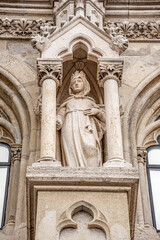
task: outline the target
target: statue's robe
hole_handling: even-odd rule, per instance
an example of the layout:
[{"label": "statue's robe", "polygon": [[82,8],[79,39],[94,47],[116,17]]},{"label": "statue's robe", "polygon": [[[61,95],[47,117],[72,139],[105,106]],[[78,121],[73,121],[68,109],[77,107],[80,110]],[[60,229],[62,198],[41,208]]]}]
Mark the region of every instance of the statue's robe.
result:
[{"label": "statue's robe", "polygon": [[[62,156],[63,166],[78,167],[97,167],[102,166],[101,146],[100,142],[104,133],[105,124],[104,123],[104,116],[102,122],[99,117],[93,116],[89,116],[84,114],[84,110],[95,108],[99,108],[95,101],[90,97],[83,96],[79,95],[74,95],[68,98],[59,108],[57,114],[57,119],[61,124],[61,142]],[[100,115],[102,116],[104,113],[101,109]]]}]

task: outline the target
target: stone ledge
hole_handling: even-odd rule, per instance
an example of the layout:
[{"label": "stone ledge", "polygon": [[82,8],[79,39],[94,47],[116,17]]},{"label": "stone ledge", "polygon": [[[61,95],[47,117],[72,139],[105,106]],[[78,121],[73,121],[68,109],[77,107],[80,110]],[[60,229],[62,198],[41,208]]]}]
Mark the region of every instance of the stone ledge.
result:
[{"label": "stone ledge", "polygon": [[139,171],[134,168],[118,168],[114,167],[114,168],[109,167],[109,168],[105,167],[93,168],[80,168],[60,167],[55,167],[52,165],[47,166],[39,163],[36,163],[32,166],[27,168],[27,176],[28,180],[30,180],[38,178],[45,179],[49,178],[49,179],[54,181],[55,178],[69,179],[72,180],[76,178],[76,180],[83,178],[89,179],[93,179],[97,178],[98,181],[102,181],[105,179],[113,178],[116,179],[121,179],[123,180],[128,179],[133,179],[137,180],[139,179],[138,172]]}]

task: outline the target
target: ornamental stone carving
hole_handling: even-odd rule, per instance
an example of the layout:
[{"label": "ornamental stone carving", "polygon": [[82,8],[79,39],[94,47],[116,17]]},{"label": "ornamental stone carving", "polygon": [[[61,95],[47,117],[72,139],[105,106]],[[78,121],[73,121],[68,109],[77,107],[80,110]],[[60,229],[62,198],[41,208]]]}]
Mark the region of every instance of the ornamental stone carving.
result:
[{"label": "ornamental stone carving", "polygon": [[138,163],[140,163],[145,164],[147,152],[145,147],[137,147],[137,159]]},{"label": "ornamental stone carving", "polygon": [[53,26],[53,21],[49,20],[30,20],[23,18],[19,19],[15,19],[3,18],[5,19],[0,19],[0,37],[5,38],[11,37],[20,38],[28,38],[30,39],[33,35],[40,34],[42,30],[42,26],[43,28],[46,24],[52,26]]},{"label": "ornamental stone carving", "polygon": [[32,36],[31,45],[32,43],[33,48],[38,48],[36,49],[40,51],[40,52],[44,49],[45,45],[48,41],[51,34],[56,30],[56,26],[51,25],[48,23],[46,24],[45,24],[41,26],[40,27],[40,34],[38,34],[34,36]]},{"label": "ornamental stone carving", "polygon": [[82,59],[82,61],[77,61],[75,64],[76,71],[77,70],[79,70],[80,71],[81,69],[82,71],[85,65],[85,63]]},{"label": "ornamental stone carving", "polygon": [[110,34],[112,42],[111,41],[110,47],[114,50],[119,53],[120,56],[128,47],[128,39],[122,35],[118,35]]},{"label": "ornamental stone carving", "polygon": [[11,154],[13,164],[14,162],[15,161],[20,161],[21,159],[21,155],[22,145],[20,144],[12,144],[11,147]]},{"label": "ornamental stone carving", "polygon": [[120,87],[122,76],[123,64],[121,63],[113,64],[115,63],[102,64],[104,63],[100,64],[99,63],[98,76],[98,83],[100,87],[103,87],[105,81],[109,79],[113,79],[117,81]]},{"label": "ornamental stone carving", "polygon": [[108,22],[106,24],[105,22],[104,29],[110,37],[111,38],[111,42],[110,47],[121,55],[128,47],[128,45],[129,43],[127,38],[122,33],[118,32],[116,27],[115,27],[114,23]]},{"label": "ornamental stone carving", "polygon": [[104,30],[109,34],[111,34],[113,31],[115,35],[122,35],[122,36],[131,40],[144,40],[142,39],[149,40],[153,40],[151,39],[159,40],[160,38],[160,20],[159,20],[155,22],[147,22],[143,21],[137,22],[131,22],[127,21],[119,22],[113,22],[109,21],[104,24]]},{"label": "ornamental stone carving", "polygon": [[38,66],[38,73],[39,85],[42,86],[42,82],[46,79],[51,79],[55,81],[57,85],[58,86],[56,87],[61,86],[62,82],[62,65],[60,64],[50,62],[52,63],[45,62],[47,63],[40,63],[39,61]]}]

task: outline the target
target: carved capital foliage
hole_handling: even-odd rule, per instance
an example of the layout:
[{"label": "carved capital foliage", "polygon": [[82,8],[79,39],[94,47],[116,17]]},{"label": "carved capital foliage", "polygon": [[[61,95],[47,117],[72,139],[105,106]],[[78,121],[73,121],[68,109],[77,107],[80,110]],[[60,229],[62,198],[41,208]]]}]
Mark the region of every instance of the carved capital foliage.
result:
[{"label": "carved capital foliage", "polygon": [[8,38],[12,37],[26,39],[26,38],[30,39],[33,35],[39,34],[42,32],[42,28],[46,26],[44,25],[48,25],[53,26],[53,21],[49,20],[30,20],[23,18],[19,19],[15,19],[3,18],[5,19],[0,19],[0,37],[4,38]]},{"label": "carved capital foliage", "polygon": [[39,85],[42,86],[42,82],[47,79],[51,79],[55,81],[57,85],[57,87],[62,85],[62,64],[60,63],[40,63],[39,61],[38,66],[38,73]]},{"label": "carved capital foliage", "polygon": [[137,147],[137,159],[138,163],[142,163],[145,164],[147,152],[145,147]]},{"label": "carved capital foliage", "polygon": [[107,33],[108,35],[113,34],[116,36],[120,35],[130,40],[160,40],[160,20],[159,20],[155,22],[148,21],[150,22],[141,21],[137,22],[130,22],[126,21],[120,22],[113,22],[109,21],[104,24],[104,29]]},{"label": "carved capital foliage", "polygon": [[16,161],[20,161],[21,159],[21,155],[22,145],[20,144],[12,144],[11,147],[11,152],[12,162],[14,163]]},{"label": "carved capital foliage", "polygon": [[117,81],[119,86],[120,86],[121,81],[122,77],[123,64],[121,63],[110,63],[102,64],[104,63],[100,64],[99,63],[98,76],[98,83],[100,87],[103,87],[104,86],[104,82],[109,79],[113,79]]}]

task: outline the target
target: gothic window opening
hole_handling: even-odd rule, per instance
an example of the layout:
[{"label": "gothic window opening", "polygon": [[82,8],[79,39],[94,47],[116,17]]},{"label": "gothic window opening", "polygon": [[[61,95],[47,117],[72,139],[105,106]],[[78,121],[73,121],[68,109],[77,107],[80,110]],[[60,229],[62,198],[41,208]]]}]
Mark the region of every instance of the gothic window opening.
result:
[{"label": "gothic window opening", "polygon": [[7,199],[8,188],[9,178],[9,174],[11,162],[11,152],[10,148],[8,144],[4,143],[1,142],[0,145],[0,228],[1,230],[4,225],[5,219],[5,214]]},{"label": "gothic window opening", "polygon": [[160,136],[158,136],[157,140],[159,144],[159,145],[149,147],[147,150],[148,154],[147,155],[147,169],[149,188],[150,196],[152,215],[153,221],[153,225],[159,233],[160,231],[160,206],[159,208],[160,200]]}]

